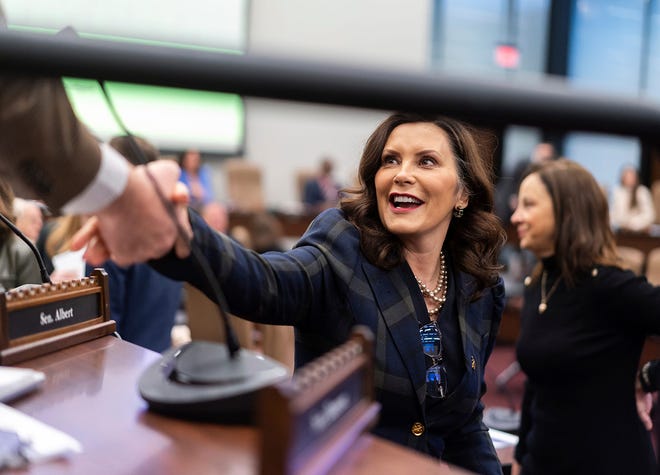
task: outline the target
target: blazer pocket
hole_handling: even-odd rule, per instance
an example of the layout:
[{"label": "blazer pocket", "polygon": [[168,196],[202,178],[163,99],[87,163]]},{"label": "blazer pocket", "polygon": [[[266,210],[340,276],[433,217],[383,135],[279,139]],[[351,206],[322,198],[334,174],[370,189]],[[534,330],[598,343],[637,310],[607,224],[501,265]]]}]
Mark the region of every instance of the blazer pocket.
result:
[{"label": "blazer pocket", "polygon": [[[455,411],[463,413],[471,413],[474,409],[479,399],[480,393],[480,389],[478,369],[473,371],[469,366],[461,381],[447,397],[443,404],[443,409],[445,408],[449,411]],[[476,355],[474,359],[478,359]]]}]

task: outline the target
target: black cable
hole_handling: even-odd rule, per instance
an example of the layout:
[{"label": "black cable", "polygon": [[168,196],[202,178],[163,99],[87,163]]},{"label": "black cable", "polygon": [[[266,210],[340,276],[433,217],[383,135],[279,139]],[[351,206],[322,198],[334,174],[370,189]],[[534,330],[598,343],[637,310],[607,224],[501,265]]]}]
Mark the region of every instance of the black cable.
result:
[{"label": "black cable", "polygon": [[[173,205],[163,194],[156,180],[145,165],[145,171],[157,194],[161,203],[164,207],[176,226],[178,237],[183,240],[191,254],[194,262],[202,272],[216,300],[225,332],[227,345],[230,357],[234,358],[241,348],[228,316],[228,305],[219,283],[212,271],[207,261],[203,256],[200,249],[194,245],[194,240],[189,237],[179,222]],[[129,145],[140,163],[144,165],[148,162],[142,150],[137,143],[133,135],[125,125],[118,114],[108,93],[104,81],[98,81],[110,111],[120,128],[127,137]]]},{"label": "black cable", "polygon": [[41,255],[34,245],[7,217],[0,213],[0,218],[13,232],[16,235],[27,244],[32,252],[35,256],[37,260],[39,269],[41,275],[42,283],[47,283],[52,284],[52,282]]}]

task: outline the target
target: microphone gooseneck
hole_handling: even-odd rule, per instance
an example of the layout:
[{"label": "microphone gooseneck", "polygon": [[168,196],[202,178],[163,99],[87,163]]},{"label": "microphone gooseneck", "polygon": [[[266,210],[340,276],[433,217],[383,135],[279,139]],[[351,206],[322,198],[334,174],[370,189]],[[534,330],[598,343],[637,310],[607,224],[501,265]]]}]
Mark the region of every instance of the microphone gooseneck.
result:
[{"label": "microphone gooseneck", "polygon": [[1,213],[0,214],[0,220],[2,220],[6,226],[10,228],[14,234],[26,243],[36,258],[39,268],[41,276],[42,283],[47,283],[52,284],[49,274],[43,261],[42,257],[37,249],[34,245],[15,225],[12,221]]},{"label": "microphone gooseneck", "polygon": [[[178,219],[173,203],[165,196],[149,169],[145,166],[145,171],[158,197],[176,227],[178,236],[188,246],[192,263],[202,275],[208,287],[208,293],[216,302],[225,335],[225,344],[200,340],[189,342],[181,346],[171,348],[143,372],[137,384],[141,397],[147,401],[151,411],[178,418],[245,424],[255,423],[256,407],[261,389],[289,379],[289,370],[281,363],[257,352],[241,348],[229,318],[229,307],[219,282],[196,241],[188,236]],[[148,163],[145,154],[135,138],[128,130],[119,116],[104,84],[100,79],[99,84],[109,109],[126,138],[134,159],[142,164]]]},{"label": "microphone gooseneck", "polygon": [[[229,312],[227,302],[218,282],[198,248],[194,246],[194,241],[188,237],[178,221],[173,205],[162,193],[155,179],[147,167],[145,169],[146,173],[162,205],[163,205],[176,226],[178,235],[187,245],[195,262],[202,272],[208,283],[215,298],[221,318],[226,339],[227,348],[230,358],[234,359],[238,354],[241,348],[228,316]],[[116,110],[108,92],[104,81],[98,81],[105,100],[113,117],[126,136],[130,147],[135,157],[144,165],[148,162],[143,151],[137,143],[133,135],[126,126]]]}]

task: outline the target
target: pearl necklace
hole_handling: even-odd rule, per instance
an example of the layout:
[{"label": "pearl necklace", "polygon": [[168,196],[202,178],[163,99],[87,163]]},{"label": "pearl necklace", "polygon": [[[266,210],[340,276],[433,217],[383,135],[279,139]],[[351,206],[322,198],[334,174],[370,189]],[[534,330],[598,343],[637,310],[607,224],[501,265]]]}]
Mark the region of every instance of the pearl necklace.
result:
[{"label": "pearl necklace", "polygon": [[428,310],[429,316],[437,315],[446,301],[447,293],[447,272],[445,262],[444,254],[441,250],[440,259],[440,268],[436,288],[430,291],[425,284],[416,276],[415,277],[422,295],[429,298],[435,302],[437,306]]}]

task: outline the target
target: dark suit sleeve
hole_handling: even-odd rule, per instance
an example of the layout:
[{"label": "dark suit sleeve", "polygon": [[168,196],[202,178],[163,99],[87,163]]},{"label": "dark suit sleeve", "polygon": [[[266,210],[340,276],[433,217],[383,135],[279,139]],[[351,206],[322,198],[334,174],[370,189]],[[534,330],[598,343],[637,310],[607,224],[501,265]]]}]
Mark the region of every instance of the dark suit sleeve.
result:
[{"label": "dark suit sleeve", "polygon": [[0,79],[0,173],[9,180],[18,196],[42,199],[53,210],[57,211],[72,198],[79,194],[94,178],[100,167],[101,153],[96,140],[74,114],[61,81],[57,78],[38,78],[2,75]]},{"label": "dark suit sleeve", "polygon": [[[226,298],[231,313],[246,319],[260,323],[291,325],[307,328],[312,320],[330,325],[337,325],[336,321],[324,317],[344,312],[342,295],[346,291],[338,289],[340,279],[334,277],[335,272],[344,272],[350,276],[354,275],[348,252],[334,252],[344,241],[342,232],[336,228],[351,226],[348,222],[337,217],[338,210],[330,210],[316,218],[305,235],[294,249],[286,252],[269,252],[262,254],[244,248],[227,236],[212,230],[196,212],[190,213],[194,236],[193,245],[200,251],[202,260],[208,263]],[[205,272],[201,270],[193,255],[181,261],[172,254],[150,263],[159,272],[173,279],[186,281],[201,290],[213,301],[218,301]],[[328,235],[329,229],[336,232],[334,241]],[[353,259],[357,260],[357,253],[353,252]]]}]

